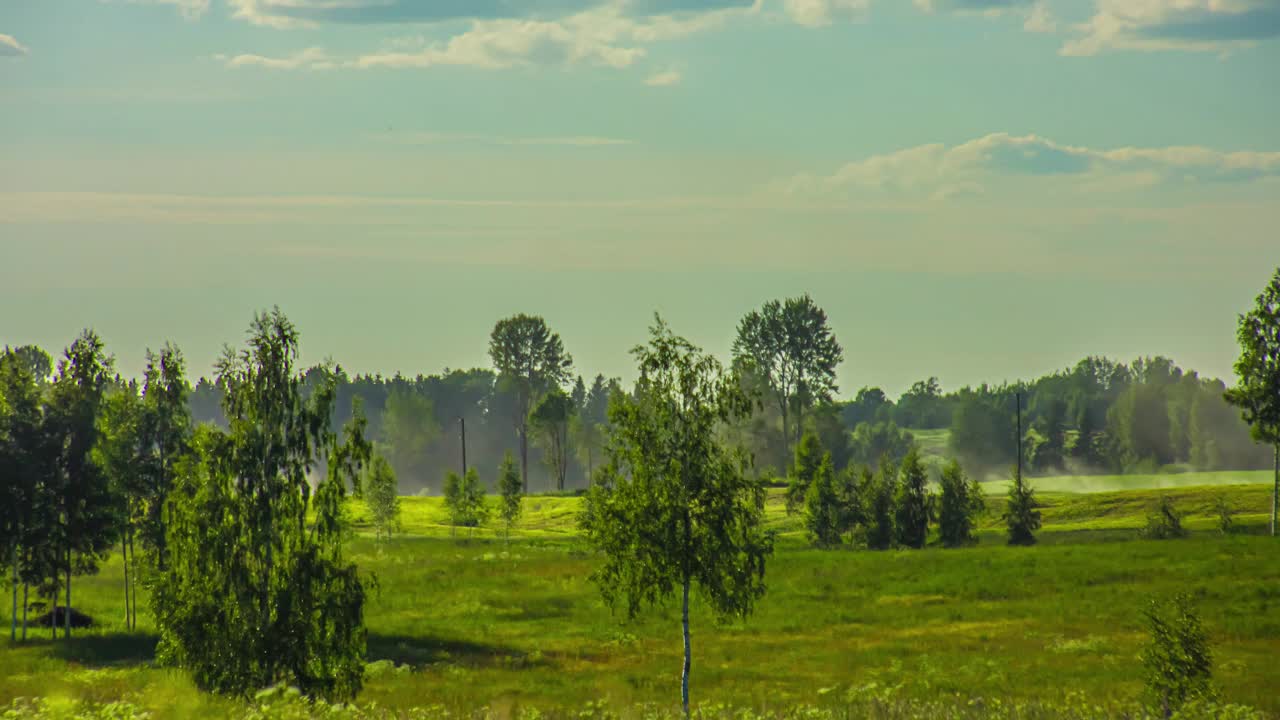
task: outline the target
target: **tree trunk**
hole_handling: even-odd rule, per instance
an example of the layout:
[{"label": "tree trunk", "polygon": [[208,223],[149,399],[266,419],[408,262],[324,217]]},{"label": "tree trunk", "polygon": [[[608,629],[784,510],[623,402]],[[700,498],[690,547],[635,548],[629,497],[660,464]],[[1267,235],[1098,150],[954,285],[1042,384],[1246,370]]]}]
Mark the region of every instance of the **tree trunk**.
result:
[{"label": "tree trunk", "polygon": [[[137,580],[136,575],[136,567],[132,584],[131,600],[132,604],[130,612],[130,629],[136,629],[136,595],[137,597],[136,584]],[[133,535],[131,530],[128,536],[129,557],[131,562],[136,562],[136,556],[134,548]]]},{"label": "tree trunk", "polygon": [[687,571],[683,580],[682,595],[682,629],[684,654],[683,659],[682,682],[682,707],[685,718],[689,718],[689,678],[691,666],[691,648],[689,622],[689,608],[690,578]]},{"label": "tree trunk", "polygon": [[127,542],[127,532],[121,536],[122,561],[124,565],[124,586],[126,622],[126,630],[131,629],[130,616],[130,586],[129,566]]},{"label": "tree trunk", "polygon": [[522,422],[518,432],[520,439],[521,472],[523,485],[523,491],[525,495],[529,495],[529,487],[527,467],[527,452],[528,448],[527,437],[527,426]]},{"label": "tree trunk", "polygon": [[790,476],[792,466],[794,462],[794,454],[791,447],[791,437],[789,421],[789,415],[785,398],[780,406],[781,410],[783,426],[785,462],[786,474]]},{"label": "tree trunk", "polygon": [[70,617],[72,596],[71,591],[72,561],[72,553],[69,546],[67,552],[66,579],[66,605],[64,609],[64,623],[65,633],[64,638],[69,640],[71,636],[71,626]]},{"label": "tree trunk", "polygon": [[27,617],[28,608],[29,604],[28,599],[28,584],[24,581],[23,586],[22,615],[22,633],[21,638],[24,643],[27,639],[27,628],[28,624]]},{"label": "tree trunk", "polygon": [[11,641],[17,642],[17,612],[18,582],[18,550],[16,542],[11,549],[12,572],[13,576],[11,630]]}]

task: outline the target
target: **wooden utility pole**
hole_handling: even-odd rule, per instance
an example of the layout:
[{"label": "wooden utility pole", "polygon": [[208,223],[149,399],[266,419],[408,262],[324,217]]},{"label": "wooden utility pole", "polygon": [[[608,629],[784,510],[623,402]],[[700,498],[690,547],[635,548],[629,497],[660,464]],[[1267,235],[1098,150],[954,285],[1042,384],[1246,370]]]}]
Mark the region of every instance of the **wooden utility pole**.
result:
[{"label": "wooden utility pole", "polygon": [[1023,438],[1021,418],[1021,393],[1015,393],[1017,408],[1016,416],[1017,418],[1017,452],[1016,477],[1021,479],[1022,475],[1023,450],[1022,448]]},{"label": "wooden utility pole", "polygon": [[462,474],[464,478],[467,472],[466,449],[465,422],[464,418],[460,416],[458,419],[460,427],[461,445],[461,454]]}]

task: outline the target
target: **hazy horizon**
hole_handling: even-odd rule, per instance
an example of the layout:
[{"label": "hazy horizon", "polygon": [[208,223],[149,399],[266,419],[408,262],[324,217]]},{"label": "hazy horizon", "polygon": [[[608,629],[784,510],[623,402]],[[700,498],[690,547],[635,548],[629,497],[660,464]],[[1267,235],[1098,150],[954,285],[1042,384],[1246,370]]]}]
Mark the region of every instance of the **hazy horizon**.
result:
[{"label": "hazy horizon", "polygon": [[305,363],[330,357],[353,373],[435,373],[447,367],[488,366],[487,335],[497,319],[520,311],[546,316],[584,375],[634,376],[630,356],[657,309],[681,333],[724,358],[739,317],[765,301],[809,292],[826,311],[847,355],[839,376],[842,398],[872,384],[896,396],[917,380],[936,375],[946,388],[1034,377],[1089,356],[1167,355],[1186,368],[1231,382],[1235,323],[1280,261],[1280,93],[1266,91],[1280,62],[1276,9],[1270,1],[1019,0],[895,3],[846,0],[591,0],[457,3],[420,0],[52,0],[0,5],[0,344],[37,343],[56,353],[87,325],[101,333],[126,376],[140,373],[144,349],[171,340],[184,349],[193,376],[207,374],[223,343],[239,343],[253,312],[278,304],[300,328]]}]

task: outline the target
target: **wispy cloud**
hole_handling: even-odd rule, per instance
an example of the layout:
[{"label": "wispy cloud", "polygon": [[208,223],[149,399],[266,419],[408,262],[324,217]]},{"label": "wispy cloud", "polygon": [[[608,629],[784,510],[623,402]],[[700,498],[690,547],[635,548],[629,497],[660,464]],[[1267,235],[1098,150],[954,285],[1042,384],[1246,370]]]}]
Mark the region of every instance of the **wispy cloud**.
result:
[{"label": "wispy cloud", "polygon": [[174,6],[184,18],[195,20],[199,18],[208,12],[212,0],[121,0],[130,4],[161,5]]},{"label": "wispy cloud", "polygon": [[644,83],[649,86],[654,87],[665,87],[677,85],[682,81],[682,75],[679,71],[671,70],[670,71],[660,72],[651,75],[645,79]]},{"label": "wispy cloud", "polygon": [[992,18],[1003,17],[1010,14],[1024,18],[1023,29],[1029,32],[1050,33],[1057,31],[1057,22],[1046,0],[913,0],[916,7],[928,13],[946,12],[964,14],[978,14]]},{"label": "wispy cloud", "polygon": [[535,20],[501,19],[473,21],[470,28],[442,42],[422,43],[420,47],[408,47],[402,42],[386,50],[339,58],[317,46],[288,55],[276,57],[253,54],[216,56],[229,67],[253,66],[285,70],[305,69],[326,70],[341,68],[369,69],[378,68],[426,68],[442,66],[459,66],[493,70],[535,65],[594,65],[619,69],[630,67],[647,54],[646,45],[688,36],[722,25],[734,14],[742,12],[736,9],[636,18],[625,14],[622,6],[610,5],[555,20]]},{"label": "wispy cloud", "polygon": [[854,19],[864,17],[869,5],[870,0],[783,0],[783,9],[788,18],[800,25],[812,28],[828,26],[836,19]]},{"label": "wispy cloud", "polygon": [[5,34],[0,34],[0,57],[19,57],[29,54],[29,50],[12,36]]},{"label": "wispy cloud", "polygon": [[286,56],[272,57],[254,54],[224,55],[216,55],[215,59],[232,68],[253,67],[260,67],[277,70],[293,70],[297,69],[326,70],[338,67],[338,61],[331,57],[320,47],[311,47]]},{"label": "wispy cloud", "polygon": [[406,133],[388,133],[371,136],[375,140],[400,144],[417,145],[457,143],[470,143],[505,146],[550,146],[595,147],[630,145],[633,141],[625,139],[595,136],[536,136],[528,137],[475,134],[460,134],[425,132],[410,132]]},{"label": "wispy cloud", "polygon": [[1280,0],[1097,0],[1095,14],[1086,22],[1074,28],[1078,36],[1064,45],[1061,51],[1063,55],[1092,55],[1109,50],[1137,50],[1144,51],[1179,50],[1216,52],[1253,45],[1261,41],[1280,39]]},{"label": "wispy cloud", "polygon": [[1243,182],[1280,177],[1280,152],[1222,152],[1202,147],[1120,148],[1102,150],[1061,144],[1035,135],[1015,136],[1005,133],[996,133],[957,145],[927,144],[848,163],[826,177],[802,174],[778,183],[778,187],[789,194],[842,193],[853,191],[884,191],[947,198],[984,193],[988,183],[1010,178],[1068,178],[1078,183],[1077,189],[1113,191],[1120,188],[1143,187],[1163,182],[1184,183]]}]

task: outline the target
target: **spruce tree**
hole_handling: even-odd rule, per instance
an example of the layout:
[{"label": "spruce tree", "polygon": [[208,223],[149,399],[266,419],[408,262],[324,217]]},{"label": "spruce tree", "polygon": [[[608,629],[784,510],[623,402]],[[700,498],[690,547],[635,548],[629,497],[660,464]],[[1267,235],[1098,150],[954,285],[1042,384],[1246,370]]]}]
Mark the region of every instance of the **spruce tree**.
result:
[{"label": "spruce tree", "polygon": [[927,472],[920,458],[918,449],[913,446],[902,462],[901,473],[894,500],[894,525],[897,543],[903,547],[922,548],[926,544],[930,519]]},{"label": "spruce tree", "polygon": [[1008,494],[1008,503],[1004,517],[1008,530],[1008,544],[1028,546],[1036,543],[1035,532],[1041,528],[1041,517],[1033,490],[1017,470],[1012,473],[1012,481]]},{"label": "spruce tree", "polygon": [[871,478],[871,482],[865,493],[866,499],[867,543],[869,549],[878,550],[886,550],[892,547],[894,539],[894,499],[897,488],[897,466],[886,456],[882,456],[877,472]]},{"label": "spruce tree", "polygon": [[829,457],[822,445],[819,437],[814,432],[807,432],[797,445],[786,492],[786,506],[788,514],[795,512],[806,502],[806,492],[819,471],[824,459]]},{"label": "spruce tree", "polygon": [[976,539],[974,532],[977,516],[985,507],[981,486],[968,478],[958,461],[952,460],[943,468],[940,478],[939,522],[940,540],[945,547],[958,547],[975,543]]},{"label": "spruce tree", "polygon": [[842,529],[842,510],[834,476],[834,468],[829,454],[825,454],[806,492],[804,502],[804,517],[807,534],[811,542],[816,546],[822,548],[836,547],[840,544]]}]

